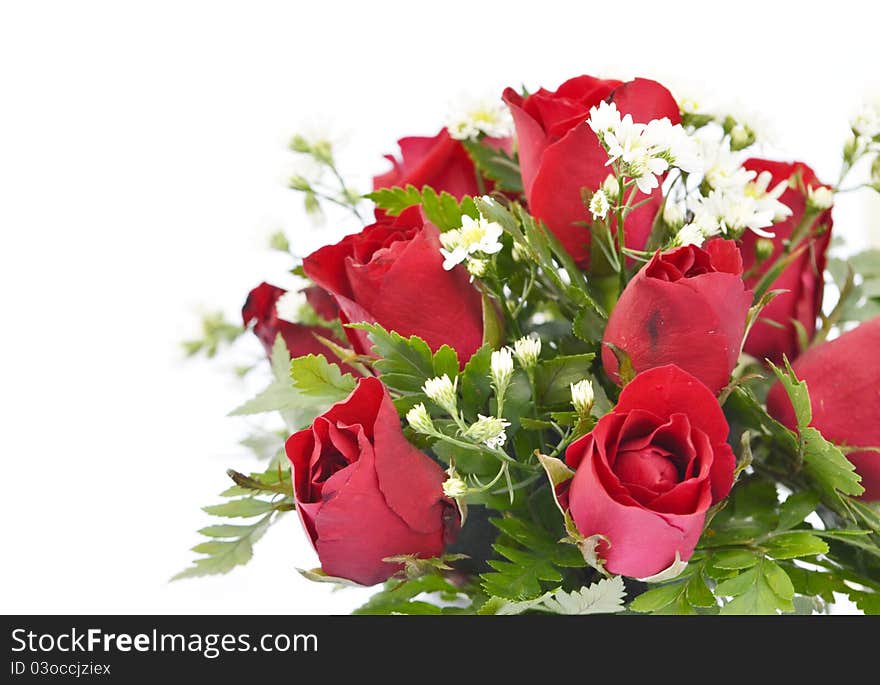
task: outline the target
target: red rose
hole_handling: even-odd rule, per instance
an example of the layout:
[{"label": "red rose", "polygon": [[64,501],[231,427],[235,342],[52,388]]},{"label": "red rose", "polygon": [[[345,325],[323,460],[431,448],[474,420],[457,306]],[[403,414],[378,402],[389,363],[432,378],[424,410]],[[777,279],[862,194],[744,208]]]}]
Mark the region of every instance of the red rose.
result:
[{"label": "red rose", "polygon": [[[393,164],[392,169],[373,178],[374,189],[396,186],[404,187],[410,184],[418,188],[428,185],[438,192],[445,191],[460,199],[464,196],[478,196],[491,189],[492,183],[484,179],[482,190],[478,181],[478,173],[469,155],[460,141],[453,139],[444,127],[435,137],[405,137],[398,141],[401,153],[400,161],[392,155],[384,156]],[[510,139],[497,139],[485,138],[483,142],[493,147],[509,150],[511,143]]]},{"label": "red rose", "polygon": [[[880,345],[880,316],[864,323],[834,340],[807,350],[792,365],[797,377],[806,382],[811,401],[813,417],[810,425],[819,430],[825,438],[839,444],[854,447],[880,447]],[[865,491],[862,497],[868,500],[880,500],[880,452],[867,450],[847,454],[847,458],[855,465]],[[797,424],[792,407],[784,388],[777,382],[771,389],[767,398],[768,413],[793,430]]]},{"label": "red rose", "polygon": [[[280,332],[286,344],[291,357],[296,357],[311,354],[322,354],[330,360],[338,362],[338,358],[314,336],[318,335],[332,340],[335,334],[330,328],[316,326],[310,326],[279,319],[276,310],[276,304],[279,298],[288,291],[264,282],[250,292],[242,309],[243,324],[247,326],[254,321],[253,330],[263,345],[269,357],[276,338]],[[317,296],[308,292],[314,288],[306,289],[306,297],[310,302]]]},{"label": "red rose", "polygon": [[[589,266],[590,232],[584,224],[589,218],[581,197],[581,188],[597,189],[609,174],[608,157],[595,134],[586,123],[591,108],[603,100],[614,102],[622,114],[630,113],[637,123],[668,117],[673,124],[681,122],[678,105],[667,89],[654,81],[639,78],[626,83],[615,80],[601,80],[586,75],[567,80],[554,92],[541,89],[525,98],[508,87],[502,97],[511,109],[516,129],[523,184],[531,213],[545,222],[576,261],[583,267]],[[643,249],[663,197],[658,187],[648,201],[630,213],[625,224],[625,243],[630,248]],[[638,193],[633,203],[645,201],[648,196]]]},{"label": "red rose", "polygon": [[707,509],[727,495],[732,485],[735,457],[726,440],[729,428],[719,404],[711,392],[694,377],[671,364],[639,374],[623,390],[615,410],[601,418],[591,432],[567,447],[566,463],[577,470],[567,492],[567,502],[578,531],[585,537],[600,535],[605,537],[597,549],[609,572],[635,577],[649,577],[671,566],[677,553],[683,561],[689,559],[701,534]]},{"label": "red rose", "polygon": [[443,495],[442,484],[446,477],[441,467],[405,440],[396,410],[385,388],[377,378],[361,378],[352,394],[315,419],[311,427],[296,433],[287,440],[286,452],[291,464],[297,512],[327,574],[370,585],[383,581],[399,570],[400,565],[381,561],[390,556],[413,554],[426,558],[439,556],[457,531],[459,520],[455,505]]},{"label": "red rose", "polygon": [[[823,275],[832,224],[830,208],[814,220],[812,233],[807,249],[778,276],[769,289],[789,291],[776,296],[762,311],[761,315],[751,330],[743,350],[761,360],[768,358],[775,363],[781,363],[784,354],[791,360],[799,353],[798,334],[793,319],[803,325],[809,338],[813,335],[823,294]],[[773,254],[759,265],[746,281],[749,288],[754,286],[782,253],[784,243],[801,223],[806,211],[806,194],[798,188],[789,187],[779,199],[793,211],[790,217],[768,229],[775,233]],[[757,159],[748,159],[743,166],[758,173],[768,170],[772,175],[771,186],[799,174],[804,187],[816,188],[822,185],[811,168],[800,162],[788,163]],[[742,252],[745,272],[751,272],[756,260],[755,245],[759,236],[748,230],[742,237]]]},{"label": "red rose", "polygon": [[[746,289],[742,280],[742,259],[734,241],[714,239],[704,247],[686,246],[662,253],[658,251],[627,285],[611,314],[603,339],[627,353],[636,372],[671,363],[692,374],[717,394],[727,383],[740,353],[747,314],[753,298],[752,292]],[[604,367],[611,377],[618,382],[618,362],[611,348],[603,344],[602,359]]]},{"label": "red rose", "polygon": [[[482,344],[483,332],[481,295],[471,283],[467,271],[459,265],[450,271],[443,270],[438,228],[423,221],[417,206],[396,217],[383,217],[357,234],[348,236],[336,244],[321,248],[304,259],[303,268],[313,281],[333,295],[340,309],[340,317],[343,322],[375,322],[404,336],[418,335],[435,351],[444,344],[456,348],[462,366]],[[356,351],[365,355],[371,347],[363,331],[345,329]]]}]

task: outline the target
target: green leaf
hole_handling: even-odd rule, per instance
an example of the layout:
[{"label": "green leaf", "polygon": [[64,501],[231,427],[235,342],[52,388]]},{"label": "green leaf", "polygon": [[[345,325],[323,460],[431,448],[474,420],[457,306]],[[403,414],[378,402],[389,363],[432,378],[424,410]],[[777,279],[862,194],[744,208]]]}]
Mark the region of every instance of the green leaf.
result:
[{"label": "green leaf", "polygon": [[828,545],[818,537],[806,531],[795,531],[775,536],[766,542],[769,556],[775,559],[788,559],[828,553]]},{"label": "green leaf", "polygon": [[664,608],[676,601],[686,590],[685,584],[679,583],[671,583],[673,584],[664,585],[651,589],[639,595],[630,605],[631,610],[642,613],[652,613]]},{"label": "green leaf", "polygon": [[296,388],[304,395],[317,398],[329,405],[345,399],[355,388],[357,382],[350,373],[343,374],[337,364],[329,363],[324,355],[309,354],[305,356],[298,357],[290,361],[290,375]]},{"label": "green leaf", "polygon": [[399,579],[393,578],[387,581],[381,591],[371,597],[364,605],[352,612],[357,615],[403,614],[422,615],[442,614],[444,609],[435,604],[415,599],[424,593],[440,593],[441,598],[449,600],[460,598],[462,594],[462,588],[456,587],[438,573],[432,573],[411,579]]},{"label": "green leaf", "polygon": [[575,546],[559,544],[560,534],[553,534],[539,526],[517,518],[492,518],[492,523],[503,533],[492,547],[504,559],[491,559],[488,563],[495,570],[481,575],[483,588],[489,595],[517,601],[532,599],[544,593],[543,581],[559,584],[564,579],[559,569],[566,567],[581,567],[585,565],[583,557]]},{"label": "green leaf", "polygon": [[604,613],[616,613],[624,610],[623,603],[626,591],[623,581],[619,575],[615,577],[601,580],[591,585],[569,593],[561,589],[543,600],[542,606],[552,613],[567,615],[582,615]]},{"label": "green leaf", "polygon": [[709,588],[701,574],[694,574],[687,583],[686,590],[686,596],[687,602],[692,606],[705,608],[717,606],[717,601],[713,593]]},{"label": "green leaf", "polygon": [[486,178],[495,182],[495,190],[523,194],[524,190],[518,160],[510,156],[502,149],[496,149],[477,141],[462,141],[464,146],[478,171]]},{"label": "green leaf", "polygon": [[410,184],[404,188],[396,187],[378,189],[364,196],[375,202],[377,206],[391,216],[397,216],[410,206],[421,205],[427,219],[442,231],[458,228],[462,225],[462,216],[466,214],[473,218],[477,217],[476,207],[472,198],[465,196],[460,203],[451,193],[443,191],[439,194],[427,184],[420,191]]},{"label": "green leaf", "polygon": [[780,530],[787,530],[800,524],[808,516],[817,509],[820,499],[817,493],[809,491],[795,493],[788,497],[781,506],[778,528]]},{"label": "green leaf", "polygon": [[799,453],[803,460],[805,470],[816,484],[824,491],[830,494],[838,492],[850,495],[861,495],[865,489],[860,485],[861,477],[856,473],[853,464],[847,460],[839,448],[826,440],[817,429],[808,426],[813,416],[806,382],[798,379],[786,358],[784,371],[771,364],[771,368],[788,394],[796,416],[799,438]]},{"label": "green leaf", "polygon": [[723,596],[733,596],[721,609],[721,614],[726,615],[736,614],[763,615],[795,611],[792,603],[794,588],[790,579],[784,570],[775,562],[764,559],[759,565],[735,578],[720,583],[716,589],[716,594]]},{"label": "green leaf", "polygon": [[475,419],[478,412],[485,414],[489,399],[492,395],[492,390],[489,378],[492,348],[484,344],[471,358],[465,365],[461,373],[460,384],[462,399],[462,406],[466,419],[471,420]]},{"label": "green leaf", "polygon": [[542,405],[547,406],[570,405],[571,400],[570,385],[586,378],[590,378],[590,365],[595,356],[591,353],[572,355],[561,355],[548,360],[541,360],[537,365],[535,378],[539,400]]},{"label": "green leaf", "polygon": [[177,574],[171,580],[177,580],[185,578],[227,573],[237,566],[245,564],[253,557],[253,545],[260,539],[276,517],[274,510],[252,525],[246,526],[212,526],[202,530],[203,534],[213,537],[229,537],[234,539],[228,540],[213,540],[194,546],[193,551],[208,555],[194,560],[193,565]]},{"label": "green leaf", "polygon": [[358,323],[349,325],[349,327],[367,331],[373,343],[373,352],[379,359],[375,364],[381,373],[383,383],[390,388],[406,393],[421,393],[421,388],[425,381],[435,376],[433,354],[425,341],[417,336],[405,338],[396,332],[387,330],[378,324]]},{"label": "green leaf", "polygon": [[258,516],[272,511],[276,506],[271,502],[251,497],[240,498],[219,504],[203,507],[203,511],[212,515],[224,517],[231,517],[246,518]]},{"label": "green leaf", "polygon": [[716,552],[711,559],[711,564],[715,567],[723,569],[736,570],[749,568],[756,565],[760,560],[755,553],[744,549],[738,550],[727,550]]}]

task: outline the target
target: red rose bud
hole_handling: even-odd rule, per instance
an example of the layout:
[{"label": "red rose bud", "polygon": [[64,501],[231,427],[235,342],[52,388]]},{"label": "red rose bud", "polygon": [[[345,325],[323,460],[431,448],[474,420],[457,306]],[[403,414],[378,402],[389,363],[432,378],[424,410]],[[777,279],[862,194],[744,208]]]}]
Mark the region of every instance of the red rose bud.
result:
[{"label": "red rose bud", "polygon": [[619,383],[618,362],[610,343],[627,354],[636,373],[671,363],[693,375],[716,394],[725,387],[739,355],[747,316],[753,297],[742,281],[742,259],[734,241],[714,239],[703,248],[687,246],[664,252],[657,252],[627,285],[611,314],[603,339],[602,359],[605,371]]},{"label": "red rose bud", "polygon": [[639,374],[623,390],[616,408],[599,420],[592,432],[567,447],[566,463],[577,470],[566,495],[567,505],[579,532],[585,537],[604,536],[596,550],[610,573],[646,578],[667,569],[676,559],[689,560],[702,531],[707,509],[727,495],[733,483],[735,457],[726,440],[730,428],[715,397],[699,380],[672,364]]},{"label": "red rose bud", "polygon": [[[473,196],[480,195],[492,188],[491,182],[485,181],[482,192],[477,180],[477,172],[471,159],[461,142],[452,138],[445,128],[434,137],[406,137],[398,141],[401,153],[399,160],[391,154],[384,157],[392,163],[392,169],[385,173],[374,177],[373,182],[374,189],[397,186],[402,187],[412,185],[420,189],[426,184],[438,192],[446,191],[460,200],[464,195]],[[483,143],[509,151],[511,144],[510,139],[486,139]]]},{"label": "red rose bud", "polygon": [[[827,209],[818,214],[813,214],[811,234],[806,248],[770,285],[770,290],[786,290],[769,302],[752,328],[744,346],[744,351],[760,360],[768,358],[775,363],[780,364],[784,355],[792,360],[800,352],[797,328],[793,320],[801,324],[810,338],[814,333],[823,291],[823,275],[832,224],[831,210]],[[743,166],[758,173],[769,171],[772,176],[771,187],[798,174],[800,178],[800,185],[786,190],[779,199],[793,211],[791,216],[767,229],[775,234],[774,239],[764,239],[749,230],[743,235],[741,248],[745,272],[750,274],[745,283],[752,288],[784,252],[784,244],[801,225],[807,210],[807,193],[801,188],[818,188],[822,186],[812,169],[801,162],[788,163],[757,159],[748,159]],[[773,249],[767,257],[767,242],[772,242]]]},{"label": "red rose bud", "polygon": [[440,556],[457,531],[460,521],[454,503],[444,496],[442,488],[446,475],[436,463],[409,443],[403,435],[397,412],[385,388],[377,378],[361,378],[352,394],[315,419],[312,426],[291,436],[286,443],[286,452],[291,463],[296,507],[304,527],[317,552],[325,573],[367,585],[384,581],[400,569],[400,565],[382,561],[388,557],[412,553],[425,558]]},{"label": "red rose bud", "polygon": [[[254,323],[253,330],[263,345],[267,356],[271,356],[272,348],[278,334],[282,335],[292,358],[310,354],[323,354],[329,361],[338,362],[338,358],[314,336],[318,335],[332,340],[335,334],[331,329],[319,326],[309,326],[292,322],[279,318],[276,305],[279,299],[288,291],[264,282],[251,291],[242,309],[242,315],[244,326]],[[308,292],[311,288],[306,291],[306,300],[312,300]]]},{"label": "red rose bud", "polygon": [[[880,348],[880,316],[864,323],[834,340],[819,345],[804,352],[792,365],[796,376],[807,383],[813,414],[810,425],[819,430],[825,438],[838,444],[853,447],[880,447],[880,364],[877,359]],[[869,500],[880,500],[880,455],[877,451],[865,450],[846,454],[862,478],[863,498]],[[794,431],[797,425],[793,409],[783,386],[777,382],[771,389],[767,398],[768,413]]]},{"label": "red rose bud", "polygon": [[[503,97],[511,110],[516,129],[523,184],[531,213],[545,222],[579,265],[586,267],[590,262],[590,231],[584,224],[590,219],[582,201],[581,188],[593,190],[599,188],[610,172],[608,157],[597,136],[586,123],[590,108],[605,100],[615,103],[622,115],[631,114],[635,122],[642,123],[666,117],[674,124],[681,123],[678,105],[667,89],[654,81],[639,78],[626,83],[615,80],[603,80],[588,76],[580,76],[564,82],[555,92],[541,89],[525,98],[511,88],[505,89]],[[632,204],[644,203],[629,213],[625,223],[625,240],[627,247],[643,250],[662,199],[661,191],[658,187],[649,197],[638,192]]]},{"label": "red rose bud", "polygon": [[[357,234],[348,236],[336,244],[321,248],[304,259],[303,266],[306,273],[313,281],[333,295],[340,309],[340,317],[343,322],[375,322],[406,337],[416,335],[425,340],[433,351],[446,344],[456,349],[462,366],[483,343],[482,297],[463,266],[444,271],[438,228],[423,221],[418,207],[413,207],[397,217],[383,217]],[[367,354],[371,346],[364,331],[345,329],[357,353]]]}]

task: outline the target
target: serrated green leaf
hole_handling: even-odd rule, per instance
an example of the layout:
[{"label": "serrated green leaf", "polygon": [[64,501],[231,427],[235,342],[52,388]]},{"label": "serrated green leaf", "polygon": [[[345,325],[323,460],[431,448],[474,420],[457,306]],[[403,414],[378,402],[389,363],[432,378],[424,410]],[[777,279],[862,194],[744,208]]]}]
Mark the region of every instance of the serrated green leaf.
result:
[{"label": "serrated green leaf", "polygon": [[731,570],[746,569],[756,565],[760,561],[755,553],[745,549],[741,550],[725,550],[714,553],[710,562],[714,567]]},{"label": "serrated green leaf", "polygon": [[395,187],[378,189],[365,196],[370,199],[381,209],[391,216],[397,216],[409,207],[420,204],[427,219],[441,230],[445,231],[461,227],[462,223],[461,218],[464,213],[474,218],[475,205],[472,198],[466,197],[460,202],[450,193],[443,191],[439,194],[432,188],[426,185],[420,190],[408,184],[405,188]]},{"label": "serrated green leaf", "polygon": [[708,586],[701,574],[694,574],[688,582],[686,588],[686,597],[689,604],[695,607],[713,607],[717,605],[717,600]]},{"label": "serrated green leaf", "polygon": [[649,590],[639,595],[630,605],[631,610],[641,613],[650,613],[655,612],[673,603],[685,592],[686,588],[683,583],[673,583],[668,585],[663,585]]},{"label": "serrated green leaf", "polygon": [[464,146],[478,171],[486,178],[495,183],[495,190],[516,193],[523,193],[523,185],[518,160],[510,156],[502,149],[496,149],[477,141],[463,141]]},{"label": "serrated green leaf", "polygon": [[352,614],[361,615],[405,614],[418,615],[430,615],[443,613],[443,608],[435,604],[419,600],[415,598],[424,593],[439,593],[441,597],[450,598],[457,598],[461,596],[461,589],[453,585],[441,575],[433,573],[411,579],[391,579],[386,582],[382,590],[373,596],[362,606],[355,610]]},{"label": "serrated green leaf", "polygon": [[616,613],[623,610],[623,603],[626,591],[623,581],[619,575],[615,577],[601,580],[591,585],[569,593],[560,589],[542,601],[542,606],[552,613],[567,615],[582,615],[604,613]]},{"label": "serrated green leaf", "polygon": [[251,525],[217,524],[205,527],[197,531],[202,535],[209,537],[222,538],[237,538],[248,533],[252,527]]},{"label": "serrated green leaf", "polygon": [[[230,540],[213,540],[194,546],[194,551],[208,555],[194,560],[193,565],[177,574],[171,580],[177,580],[185,578],[227,573],[237,566],[245,564],[253,557],[253,545],[260,539],[271,524],[275,518],[274,512],[267,515],[252,525],[246,526],[215,526],[203,530],[214,532],[232,533],[237,538]],[[234,534],[232,528],[238,529]]]},{"label": "serrated green leaf", "polygon": [[795,531],[775,536],[765,543],[768,550],[768,555],[775,559],[790,559],[828,553],[828,545],[819,538],[806,531]]},{"label": "serrated green leaf", "polygon": [[738,596],[749,590],[754,584],[756,580],[758,571],[754,567],[737,575],[719,582],[715,589],[715,594],[719,596],[728,597]]},{"label": "serrated green leaf", "polygon": [[780,508],[780,512],[778,528],[781,530],[787,530],[800,524],[809,515],[814,512],[820,501],[818,494],[810,491],[804,491],[793,494],[787,498]]},{"label": "serrated green leaf", "polygon": [[733,579],[724,582],[716,588],[717,594],[734,598],[721,608],[721,615],[733,615],[737,614],[760,615],[774,614],[779,611],[790,612],[794,610],[792,602],[794,591],[791,581],[783,569],[772,561],[764,560],[750,571],[738,577],[739,582],[735,583]]},{"label": "serrated green leaf", "polygon": [[586,378],[590,378],[590,365],[595,356],[591,353],[572,355],[561,355],[548,360],[541,360],[537,365],[535,377],[539,401],[544,406],[570,405],[571,399],[570,385]]},{"label": "serrated green leaf", "polygon": [[350,373],[343,374],[338,365],[328,362],[324,355],[310,354],[295,358],[290,361],[290,376],[296,389],[305,396],[317,398],[329,406],[344,399],[355,389],[356,381]]},{"label": "serrated green leaf", "polygon": [[224,517],[236,517],[245,518],[257,516],[264,514],[274,509],[275,505],[271,502],[251,497],[240,498],[219,504],[203,507],[203,511],[212,515]]},{"label": "serrated green leaf", "polygon": [[358,323],[349,325],[349,327],[367,331],[373,343],[373,352],[379,359],[375,364],[381,373],[381,378],[384,384],[392,389],[407,393],[421,393],[422,386],[426,380],[434,377],[434,357],[426,342],[417,336],[406,338],[393,331],[389,331],[378,324]]}]

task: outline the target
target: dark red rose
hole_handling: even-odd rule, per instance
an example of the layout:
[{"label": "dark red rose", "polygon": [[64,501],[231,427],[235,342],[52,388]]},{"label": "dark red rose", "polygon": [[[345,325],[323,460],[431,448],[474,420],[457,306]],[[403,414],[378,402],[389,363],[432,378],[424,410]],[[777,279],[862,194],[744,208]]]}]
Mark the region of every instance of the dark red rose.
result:
[{"label": "dark red rose", "polygon": [[[674,124],[681,123],[678,105],[667,89],[655,81],[639,78],[626,83],[615,80],[602,80],[587,75],[567,80],[554,92],[541,89],[525,98],[511,88],[505,89],[503,97],[511,110],[516,128],[520,163],[525,192],[531,213],[545,222],[580,266],[587,267],[590,262],[590,231],[582,224],[590,219],[581,197],[581,188],[598,189],[611,171],[606,164],[608,158],[596,135],[585,122],[591,108],[603,100],[614,102],[622,114],[630,114],[638,124],[666,117]],[[633,203],[646,202],[630,213],[625,222],[625,243],[630,248],[643,250],[662,199],[661,191],[658,187],[650,197],[638,192]]]},{"label": "dark red rose", "polygon": [[[340,309],[340,317],[343,322],[375,322],[404,336],[416,335],[424,339],[433,351],[446,344],[456,349],[462,366],[483,343],[482,297],[473,285],[466,270],[459,265],[450,271],[443,270],[438,228],[423,221],[417,206],[396,217],[383,217],[357,234],[348,236],[336,244],[324,247],[306,257],[303,263],[304,270],[313,281],[333,295]],[[356,351],[365,355],[370,350],[370,342],[362,331],[345,329]]]},{"label": "dark red rose", "polygon": [[[636,372],[671,363],[692,374],[717,394],[727,383],[740,353],[747,314],[753,298],[752,291],[746,289],[742,280],[742,259],[735,243],[729,240],[713,239],[703,248],[688,246],[656,253],[628,284],[610,315],[603,342],[612,344],[627,353]],[[610,347],[603,343],[602,360],[607,373],[618,383],[618,361]]]},{"label": "dark red rose", "polygon": [[[797,328],[792,320],[800,321],[810,338],[813,334],[823,294],[823,273],[826,262],[826,253],[831,237],[832,218],[830,208],[815,218],[807,249],[777,277],[769,289],[789,291],[777,296],[764,308],[746,340],[744,351],[761,360],[768,358],[775,363],[781,363],[784,354],[791,360],[799,353]],[[793,211],[790,217],[768,229],[775,233],[773,254],[752,271],[756,260],[755,245],[760,237],[748,230],[742,237],[742,252],[745,273],[750,274],[745,283],[752,288],[764,273],[774,264],[784,249],[784,241],[788,240],[804,218],[806,207],[806,194],[798,188],[789,187],[779,199]],[[799,174],[804,187],[816,188],[822,185],[811,168],[801,162],[787,163],[752,158],[746,161],[743,166],[758,173],[765,171],[771,172],[773,185]]]},{"label": "dark red rose", "polygon": [[733,483],[734,455],[726,440],[730,428],[715,397],[699,380],[672,364],[638,374],[623,390],[615,410],[601,418],[591,432],[567,447],[566,463],[577,470],[564,498],[579,532],[584,536],[604,535],[596,550],[610,572],[634,577],[649,577],[671,566],[678,554],[682,561],[690,558],[701,534],[707,509],[727,495]]},{"label": "dark red rose", "polygon": [[400,569],[400,565],[382,561],[387,557],[414,553],[425,558],[440,556],[458,530],[459,518],[455,505],[443,495],[442,488],[446,475],[436,463],[409,443],[403,435],[397,412],[385,388],[377,378],[361,378],[352,394],[315,419],[312,426],[291,436],[286,443],[286,452],[291,463],[297,511],[305,529],[317,552],[325,573],[367,585],[383,581]]},{"label": "dark red rose", "polygon": [[[867,322],[833,340],[808,349],[792,365],[798,378],[806,381],[813,412],[811,425],[822,433],[825,438],[835,443],[852,447],[880,447],[880,316]],[[880,500],[880,452],[866,450],[846,454],[861,476],[865,491],[862,497],[868,500]],[[773,417],[794,430],[797,424],[792,407],[784,388],[777,382],[771,389],[767,398],[768,411]]]},{"label": "dark red rose", "polygon": [[[406,137],[398,140],[401,156],[399,160],[393,155],[384,156],[392,163],[392,169],[373,178],[374,189],[396,186],[404,187],[410,184],[418,188],[428,185],[438,192],[445,191],[460,199],[465,195],[476,196],[491,190],[492,183],[484,179],[482,190],[478,181],[478,174],[470,157],[461,142],[452,138],[444,127],[435,137]],[[485,138],[482,143],[510,151],[511,139],[497,139]]]},{"label": "dark red rose", "polygon": [[[279,319],[276,310],[276,304],[279,298],[288,291],[264,282],[250,292],[242,309],[243,322],[246,327],[253,321],[253,331],[264,346],[267,356],[271,356],[272,347],[278,334],[282,335],[292,358],[310,354],[322,354],[330,361],[339,362],[338,358],[322,343],[314,335],[318,335],[332,340],[335,335],[331,329],[319,326],[310,326]],[[306,298],[311,299],[307,291]],[[346,366],[344,371],[351,371]]]}]

